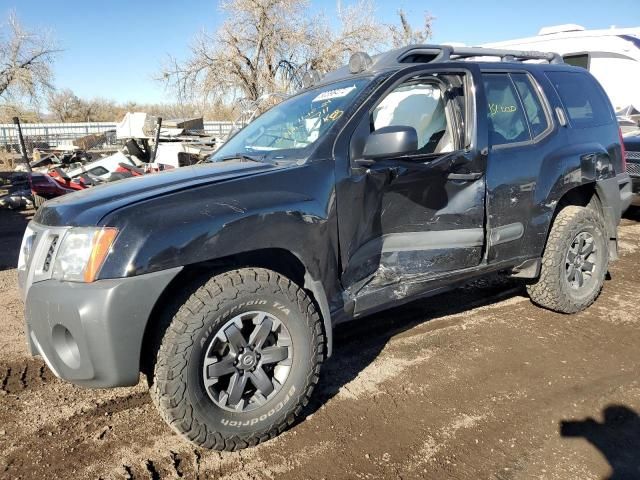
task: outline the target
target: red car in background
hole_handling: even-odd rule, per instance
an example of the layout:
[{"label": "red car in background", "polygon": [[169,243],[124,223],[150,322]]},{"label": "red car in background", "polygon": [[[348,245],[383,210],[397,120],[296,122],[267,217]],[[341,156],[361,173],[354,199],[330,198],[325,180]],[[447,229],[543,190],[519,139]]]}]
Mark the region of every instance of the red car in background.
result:
[{"label": "red car in background", "polygon": [[35,207],[39,208],[46,200],[54,198],[77,190],[69,187],[64,187],[47,174],[41,173],[33,173],[29,175],[29,184],[31,188],[33,198]]},{"label": "red car in background", "polygon": [[[29,175],[29,182],[33,198],[34,205],[37,210],[45,201],[74,191],[83,190],[92,186],[105,182],[105,180],[87,173],[71,178],[61,168],[57,167],[46,173],[33,173]],[[124,163],[120,163],[117,169],[112,173],[107,181],[113,181],[131,177],[144,175],[148,173],[153,173],[173,168],[172,166],[161,164],[146,164],[143,169]]]}]

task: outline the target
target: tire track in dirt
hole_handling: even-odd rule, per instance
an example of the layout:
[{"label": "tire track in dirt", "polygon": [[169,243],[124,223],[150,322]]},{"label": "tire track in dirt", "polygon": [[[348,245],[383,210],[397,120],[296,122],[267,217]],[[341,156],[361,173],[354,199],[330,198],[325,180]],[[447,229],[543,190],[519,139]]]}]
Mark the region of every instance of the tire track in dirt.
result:
[{"label": "tire track in dirt", "polygon": [[5,362],[0,363],[0,395],[13,394],[41,387],[47,383],[55,379],[55,375],[48,369],[43,361],[36,359],[25,359],[17,361]]},{"label": "tire track in dirt", "polygon": [[93,408],[81,411],[69,418],[58,418],[46,423],[35,431],[15,436],[11,445],[4,445],[5,474],[11,476],[27,467],[31,467],[31,474],[38,478],[61,478],[68,474],[68,469],[72,468],[78,471],[84,466],[89,465],[106,453],[100,444],[111,438],[114,432],[114,424],[118,424],[122,431],[127,427],[119,422],[121,414],[126,416],[128,422],[138,415],[126,415],[127,412],[135,411],[140,413],[151,405],[147,392],[142,392],[115,398],[97,405]]}]

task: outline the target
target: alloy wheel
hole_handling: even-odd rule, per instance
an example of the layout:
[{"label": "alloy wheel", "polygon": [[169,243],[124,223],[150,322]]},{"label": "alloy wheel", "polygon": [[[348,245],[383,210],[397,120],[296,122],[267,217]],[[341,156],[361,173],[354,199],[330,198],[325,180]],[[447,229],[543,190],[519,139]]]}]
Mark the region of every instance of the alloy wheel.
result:
[{"label": "alloy wheel", "polygon": [[589,284],[592,278],[598,258],[598,252],[594,237],[588,232],[583,231],[577,234],[574,238],[566,256],[565,263],[566,277],[570,287],[574,289],[581,289],[584,285]]},{"label": "alloy wheel", "polygon": [[284,324],[272,314],[262,311],[252,311],[235,316],[223,325],[210,342],[205,355],[202,372],[205,389],[210,399],[219,407],[233,412],[245,412],[253,410],[263,405],[281,389],[288,376],[292,366],[293,350],[290,333]]}]

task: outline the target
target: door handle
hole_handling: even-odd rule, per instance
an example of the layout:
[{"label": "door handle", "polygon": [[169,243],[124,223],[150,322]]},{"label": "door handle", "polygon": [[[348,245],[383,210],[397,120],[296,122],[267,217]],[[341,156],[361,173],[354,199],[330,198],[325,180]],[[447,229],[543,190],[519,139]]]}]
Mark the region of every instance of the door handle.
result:
[{"label": "door handle", "polygon": [[473,181],[477,180],[482,177],[482,173],[480,172],[476,172],[474,173],[450,173],[447,175],[447,179],[449,180],[468,181]]}]

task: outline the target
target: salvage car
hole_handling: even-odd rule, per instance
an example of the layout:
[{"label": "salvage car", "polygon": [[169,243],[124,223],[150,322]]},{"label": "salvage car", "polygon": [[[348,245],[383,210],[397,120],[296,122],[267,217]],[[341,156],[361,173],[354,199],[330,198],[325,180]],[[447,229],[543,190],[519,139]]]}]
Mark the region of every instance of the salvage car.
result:
[{"label": "salvage car", "polygon": [[332,354],[334,325],[414,300],[457,287],[477,277],[499,272],[523,280],[533,302],[556,312],[573,313],[589,307],[601,292],[610,261],[617,259],[617,225],[631,198],[631,182],[623,161],[621,139],[614,112],[602,88],[586,70],[564,64],[557,54],[425,45],[417,45],[370,57],[364,53],[353,54],[348,65],[323,77],[308,74],[304,89],[267,111],[227,141],[206,163],[104,185],[46,202],[28,226],[21,247],[18,271],[25,308],[27,340],[32,354],[41,356],[56,376],[81,386],[97,388],[136,385],[143,371],[160,414],[174,430],[201,447],[223,450],[240,450],[276,436],[302,415],[320,375],[321,364]]},{"label": "salvage car", "polygon": [[627,170],[632,180],[632,187],[634,195],[632,201],[632,205],[637,207],[640,206],[640,130],[635,130],[624,135],[623,139],[624,143]]}]

